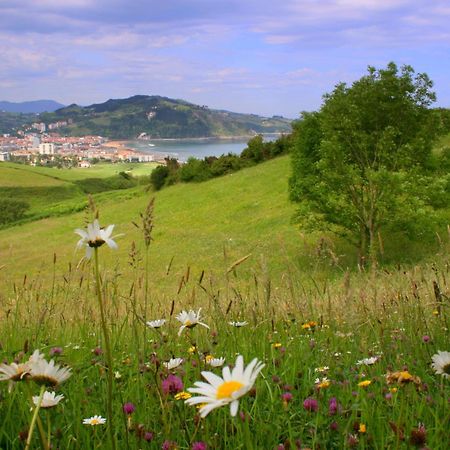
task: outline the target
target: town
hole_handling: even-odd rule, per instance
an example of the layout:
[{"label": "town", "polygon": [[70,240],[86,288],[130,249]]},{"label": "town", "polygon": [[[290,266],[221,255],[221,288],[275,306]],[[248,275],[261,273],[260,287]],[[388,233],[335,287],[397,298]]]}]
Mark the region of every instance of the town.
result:
[{"label": "town", "polygon": [[111,141],[101,136],[90,135],[74,137],[62,136],[54,130],[68,124],[65,122],[57,122],[53,124],[34,123],[25,129],[17,131],[17,136],[6,134],[0,135],[0,161],[11,161],[36,166],[63,167],[67,168],[74,167],[87,168],[98,162],[165,162],[161,158],[152,154],[143,153],[133,149],[127,148],[124,141]]}]

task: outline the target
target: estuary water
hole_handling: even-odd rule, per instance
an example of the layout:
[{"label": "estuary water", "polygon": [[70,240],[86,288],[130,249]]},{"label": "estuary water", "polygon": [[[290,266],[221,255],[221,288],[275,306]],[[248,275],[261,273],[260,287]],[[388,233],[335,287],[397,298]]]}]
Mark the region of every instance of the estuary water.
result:
[{"label": "estuary water", "polygon": [[[202,159],[208,156],[220,156],[224,154],[232,153],[239,154],[247,147],[247,142],[252,138],[220,139],[211,139],[195,139],[151,140],[135,140],[126,142],[126,147],[135,149],[141,152],[153,154],[160,157],[164,157],[168,156],[176,158],[181,161],[185,161],[190,157],[194,157],[198,159]],[[263,137],[265,141],[275,140],[279,135],[268,135]]]}]

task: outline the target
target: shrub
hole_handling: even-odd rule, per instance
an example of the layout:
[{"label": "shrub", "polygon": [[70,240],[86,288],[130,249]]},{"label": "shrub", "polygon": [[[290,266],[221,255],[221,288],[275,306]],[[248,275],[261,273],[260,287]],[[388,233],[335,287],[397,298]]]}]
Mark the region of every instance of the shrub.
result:
[{"label": "shrub", "polygon": [[0,215],[0,223],[1,225],[14,222],[23,218],[26,212],[29,208],[29,204],[24,201],[4,198],[0,200],[0,209],[2,212]]}]

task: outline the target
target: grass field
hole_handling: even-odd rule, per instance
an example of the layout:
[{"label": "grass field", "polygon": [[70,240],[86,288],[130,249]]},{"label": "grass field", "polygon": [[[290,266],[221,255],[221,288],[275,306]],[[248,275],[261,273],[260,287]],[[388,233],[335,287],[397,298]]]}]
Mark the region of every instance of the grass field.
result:
[{"label": "grass field", "polygon": [[[76,228],[84,228],[93,218],[87,211],[63,215],[0,230],[0,358],[5,364],[0,366],[0,449],[9,450],[23,448],[213,450],[374,449],[448,449],[450,356],[448,344],[449,314],[449,243],[443,235],[435,249],[423,242],[413,246],[393,237],[390,247],[402,249],[403,255],[428,256],[417,265],[387,266],[366,273],[354,270],[354,258],[341,256],[347,248],[338,241],[334,247],[328,236],[303,236],[290,221],[296,207],[287,200],[289,157],[282,157],[228,176],[198,184],[176,185],[156,193],[149,253],[145,251],[142,230],[136,228],[151,196],[143,187],[97,194],[101,225],[115,224],[116,252],[105,245],[98,248],[99,264],[83,259],[85,248],[76,252]],[[259,373],[239,374],[240,358],[242,354],[246,368],[254,358],[264,364]],[[68,379],[59,381],[51,365],[45,362],[50,359],[71,369]],[[200,393],[190,390],[202,379],[207,398],[198,400],[198,407],[184,403]],[[45,390],[65,396],[50,407],[38,398]],[[40,350],[44,359],[30,360],[33,350]],[[216,406],[205,416],[204,406],[209,402]],[[193,309],[187,320],[180,312]]]},{"label": "grass field", "polygon": [[[35,178],[38,182],[37,186],[46,185],[44,179],[48,180],[48,185],[52,185],[52,180],[72,181],[77,180],[82,180],[88,178],[107,178],[118,174],[121,172],[126,172],[136,177],[149,175],[157,163],[101,163],[93,165],[89,168],[78,168],[64,169],[41,167],[34,167],[27,165],[8,163],[0,163],[0,186],[14,186],[14,184],[4,184],[4,180],[8,181],[11,174],[16,174],[16,186],[22,186],[27,182],[27,178],[31,176],[33,181]],[[38,174],[46,178],[38,178]]]}]

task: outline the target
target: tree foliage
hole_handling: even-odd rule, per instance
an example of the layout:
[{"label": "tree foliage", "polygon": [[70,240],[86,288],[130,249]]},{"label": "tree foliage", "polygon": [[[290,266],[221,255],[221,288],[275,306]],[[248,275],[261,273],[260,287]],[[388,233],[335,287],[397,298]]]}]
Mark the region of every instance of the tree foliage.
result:
[{"label": "tree foliage", "polygon": [[418,232],[418,226],[433,222],[433,212],[438,205],[439,199],[432,200],[428,194],[437,180],[433,175],[432,143],[439,128],[436,117],[428,107],[436,100],[431,81],[426,74],[416,74],[411,66],[404,66],[400,69],[392,62],[385,69],[368,68],[368,74],[348,87],[345,83],[338,84],[332,93],[324,95],[324,103],[318,112],[304,114],[294,126],[293,171],[290,181],[290,197],[300,205],[298,216],[303,226],[315,229],[328,229],[345,236],[357,244],[362,265],[369,260],[375,262],[379,250],[380,232],[387,226],[401,228],[407,231],[413,223],[412,232]]}]

